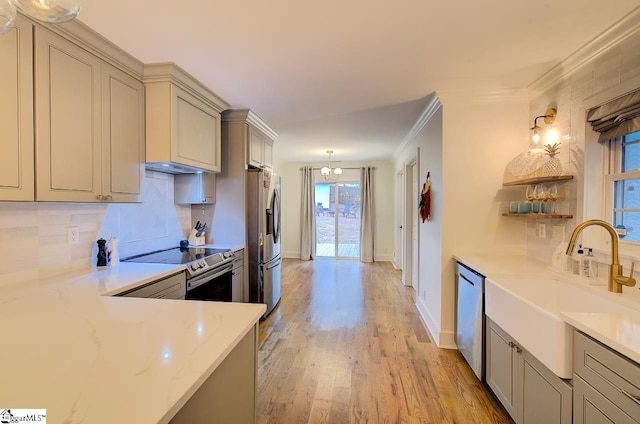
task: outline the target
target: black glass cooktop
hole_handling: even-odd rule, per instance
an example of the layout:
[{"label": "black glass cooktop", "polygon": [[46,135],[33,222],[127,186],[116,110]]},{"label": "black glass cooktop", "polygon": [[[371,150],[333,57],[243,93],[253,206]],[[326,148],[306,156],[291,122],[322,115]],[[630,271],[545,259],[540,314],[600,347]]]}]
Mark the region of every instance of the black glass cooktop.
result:
[{"label": "black glass cooktop", "polygon": [[222,254],[228,251],[227,249],[199,248],[200,247],[177,247],[164,250],[157,251],[130,257],[122,260],[126,262],[157,263],[176,264],[186,264],[201,259],[218,254]]}]

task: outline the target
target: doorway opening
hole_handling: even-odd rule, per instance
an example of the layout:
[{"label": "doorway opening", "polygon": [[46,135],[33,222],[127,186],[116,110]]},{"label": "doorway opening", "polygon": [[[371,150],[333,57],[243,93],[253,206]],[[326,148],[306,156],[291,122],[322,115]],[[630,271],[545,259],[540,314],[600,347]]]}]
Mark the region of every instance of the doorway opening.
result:
[{"label": "doorway opening", "polygon": [[360,258],[360,220],[361,190],[359,182],[348,182],[330,183],[316,183],[315,188],[316,210],[316,257],[345,258]]}]

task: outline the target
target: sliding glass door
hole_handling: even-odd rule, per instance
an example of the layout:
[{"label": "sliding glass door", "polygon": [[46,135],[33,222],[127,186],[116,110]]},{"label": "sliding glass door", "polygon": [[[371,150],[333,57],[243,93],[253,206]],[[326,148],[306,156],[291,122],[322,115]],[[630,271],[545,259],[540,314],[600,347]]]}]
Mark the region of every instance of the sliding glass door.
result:
[{"label": "sliding glass door", "polygon": [[360,254],[360,205],[361,195],[359,182],[342,182],[330,183],[326,182],[315,184],[316,212],[316,257],[359,258]]}]

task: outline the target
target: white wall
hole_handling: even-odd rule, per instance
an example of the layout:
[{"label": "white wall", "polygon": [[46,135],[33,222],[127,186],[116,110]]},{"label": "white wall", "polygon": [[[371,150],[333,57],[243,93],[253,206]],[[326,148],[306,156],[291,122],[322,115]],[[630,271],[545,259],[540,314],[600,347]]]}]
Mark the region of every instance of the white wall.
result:
[{"label": "white wall", "polygon": [[502,188],[503,171],[507,162],[527,147],[528,98],[520,92],[483,93],[442,92],[437,94],[442,103],[442,109],[433,115],[423,128],[395,156],[394,169],[399,170],[404,162],[420,147],[419,171],[421,187],[427,172],[431,171],[433,221],[420,224],[419,240],[420,288],[417,305],[437,344],[442,347],[455,347],[455,302],[454,253],[468,253],[525,254],[525,223],[500,216],[509,193]]},{"label": "white wall", "polygon": [[[8,284],[61,274],[69,271],[88,268],[96,263],[96,240],[101,237],[108,238],[111,234],[118,239],[121,257],[176,246],[185,236],[190,226],[190,207],[173,205],[173,175],[147,171],[143,184],[143,202],[138,204],[62,203],[32,202],[0,202],[0,284]],[[67,226],[78,226],[80,231],[80,245],[67,245],[66,234]]]},{"label": "white wall", "polygon": [[[394,224],[393,215],[393,205],[391,201],[394,197],[394,174],[391,162],[380,161],[368,163],[342,162],[338,165],[345,168],[357,168],[363,166],[374,166],[374,201],[375,219],[374,242],[374,261],[391,261],[393,251],[393,228]],[[282,163],[277,165],[279,172],[282,176],[282,216],[283,220],[282,239],[282,253],[284,257],[299,258],[300,254],[300,240],[301,174],[300,167],[305,166],[321,167],[326,163]]]}]

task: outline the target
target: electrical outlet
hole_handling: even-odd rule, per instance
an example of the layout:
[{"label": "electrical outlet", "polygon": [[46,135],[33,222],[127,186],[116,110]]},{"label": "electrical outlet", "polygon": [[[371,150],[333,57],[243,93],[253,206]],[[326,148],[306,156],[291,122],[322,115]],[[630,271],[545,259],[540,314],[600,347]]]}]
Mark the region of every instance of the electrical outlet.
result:
[{"label": "electrical outlet", "polygon": [[67,243],[70,245],[76,245],[80,243],[80,238],[79,227],[77,226],[68,226],[67,229]]},{"label": "electrical outlet", "polygon": [[555,241],[560,242],[564,242],[565,236],[565,227],[561,225],[554,225],[552,228],[552,239]]},{"label": "electrical outlet", "polygon": [[539,224],[538,225],[538,238],[546,238],[546,224],[541,223]]}]

